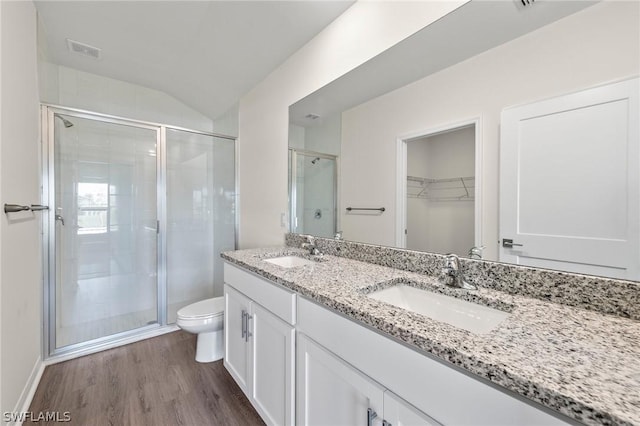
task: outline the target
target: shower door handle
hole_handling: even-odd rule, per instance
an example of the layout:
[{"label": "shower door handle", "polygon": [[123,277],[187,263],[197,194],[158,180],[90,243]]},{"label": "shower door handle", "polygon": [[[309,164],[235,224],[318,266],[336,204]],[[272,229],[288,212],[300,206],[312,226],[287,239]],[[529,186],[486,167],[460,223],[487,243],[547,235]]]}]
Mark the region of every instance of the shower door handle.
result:
[{"label": "shower door handle", "polygon": [[65,225],[64,219],[62,215],[58,214],[55,215],[55,220],[58,221],[60,221],[63,226]]}]

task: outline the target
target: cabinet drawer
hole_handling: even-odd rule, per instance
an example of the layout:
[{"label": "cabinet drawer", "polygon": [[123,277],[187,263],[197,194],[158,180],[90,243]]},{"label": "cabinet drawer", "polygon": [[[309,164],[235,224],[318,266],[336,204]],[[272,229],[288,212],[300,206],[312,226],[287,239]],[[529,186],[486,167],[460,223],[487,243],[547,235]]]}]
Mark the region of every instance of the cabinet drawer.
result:
[{"label": "cabinet drawer", "polygon": [[240,268],[225,262],[224,267],[224,279],[225,283],[231,286],[264,307],[283,320],[291,325],[295,325],[296,321],[296,294],[280,287],[273,283]]}]

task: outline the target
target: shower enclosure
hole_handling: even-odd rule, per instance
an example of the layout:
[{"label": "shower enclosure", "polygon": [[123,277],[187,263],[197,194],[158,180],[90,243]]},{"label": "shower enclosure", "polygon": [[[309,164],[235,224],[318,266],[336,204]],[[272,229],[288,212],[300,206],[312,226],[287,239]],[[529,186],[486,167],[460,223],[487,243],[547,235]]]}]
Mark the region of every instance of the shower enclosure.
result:
[{"label": "shower enclosure", "polygon": [[290,148],[289,153],[289,199],[291,224],[290,229],[293,233],[309,234],[324,237],[333,237],[337,230],[337,157],[333,155]]},{"label": "shower enclosure", "polygon": [[197,300],[222,295],[222,263],[220,251],[235,249],[235,142],[234,138],[197,131],[45,105],[42,109],[43,125],[43,202],[51,207],[44,221],[45,299],[46,356],[77,352],[146,334],[161,333],[166,326],[175,322],[177,309]]}]

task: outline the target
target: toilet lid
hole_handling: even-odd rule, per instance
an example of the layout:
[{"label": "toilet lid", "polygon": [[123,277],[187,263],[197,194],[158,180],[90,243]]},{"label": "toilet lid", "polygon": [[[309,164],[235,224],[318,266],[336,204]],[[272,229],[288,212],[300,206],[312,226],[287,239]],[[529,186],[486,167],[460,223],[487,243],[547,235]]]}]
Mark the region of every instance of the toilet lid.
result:
[{"label": "toilet lid", "polygon": [[213,298],[207,299],[191,304],[182,308],[177,312],[177,316],[183,318],[197,318],[221,315],[224,313],[224,297]]}]

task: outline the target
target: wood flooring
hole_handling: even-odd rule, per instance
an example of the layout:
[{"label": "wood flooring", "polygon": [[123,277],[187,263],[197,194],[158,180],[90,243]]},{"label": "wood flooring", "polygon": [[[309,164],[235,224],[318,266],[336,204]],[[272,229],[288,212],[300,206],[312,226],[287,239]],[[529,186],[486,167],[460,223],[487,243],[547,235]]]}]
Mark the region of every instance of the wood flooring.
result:
[{"label": "wood flooring", "polygon": [[40,424],[108,425],[148,425],[152,426],[169,425],[231,425],[246,426],[264,424],[247,399],[223,366],[222,361],[203,364],[194,361],[196,336],[182,331],[178,331],[168,334],[46,367],[29,410],[36,417],[38,413],[59,412],[58,419],[64,419],[64,412],[68,412],[71,419],[70,423],[41,422]]}]

